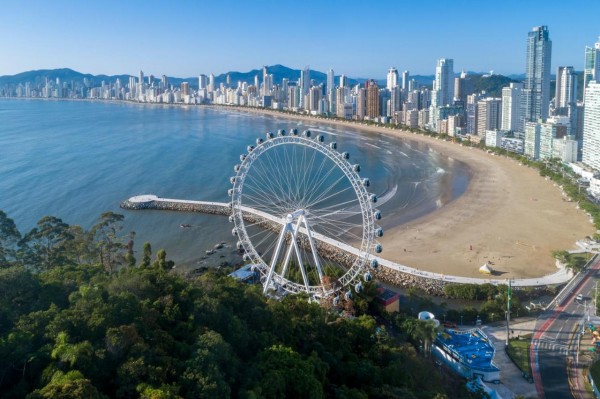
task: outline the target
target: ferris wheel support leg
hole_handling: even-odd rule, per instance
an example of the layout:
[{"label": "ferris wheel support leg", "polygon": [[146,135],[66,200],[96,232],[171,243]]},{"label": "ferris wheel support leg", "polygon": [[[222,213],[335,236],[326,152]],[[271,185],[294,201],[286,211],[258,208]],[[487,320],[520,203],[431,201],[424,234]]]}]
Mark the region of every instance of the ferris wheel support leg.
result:
[{"label": "ferris wheel support leg", "polygon": [[296,229],[292,234],[293,238],[292,242],[294,247],[299,265],[305,285],[307,293],[309,290],[309,281],[307,277],[306,271],[303,264],[302,259],[296,239],[296,235],[299,227],[300,227],[301,221],[305,218],[301,215],[297,223]]},{"label": "ferris wheel support leg", "polygon": [[270,266],[268,275],[263,288],[263,294],[266,294],[267,291],[273,276],[279,255],[286,232],[286,224],[282,229],[279,237],[277,246]]},{"label": "ferris wheel support leg", "polygon": [[[287,251],[284,259],[283,268],[281,274],[281,276],[285,278],[288,268],[292,250],[295,246],[290,245]],[[295,229],[292,227],[291,223],[287,223],[285,229],[290,230],[291,234],[291,239],[295,244],[297,236],[297,232],[300,226],[301,222],[301,217],[299,217]],[[296,246],[297,256],[298,258],[300,255]]]},{"label": "ferris wheel support leg", "polygon": [[313,257],[320,281],[322,284],[323,276],[322,269],[320,263],[320,261],[318,255],[316,251],[316,247],[312,236],[311,231],[306,220],[306,219],[303,218],[304,223],[309,241],[310,246]]}]

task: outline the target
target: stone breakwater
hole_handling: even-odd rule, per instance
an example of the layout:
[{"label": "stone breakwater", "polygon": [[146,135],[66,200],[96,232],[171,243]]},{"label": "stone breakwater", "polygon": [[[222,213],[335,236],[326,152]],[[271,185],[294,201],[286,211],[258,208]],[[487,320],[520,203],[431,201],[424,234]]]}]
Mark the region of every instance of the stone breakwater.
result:
[{"label": "stone breakwater", "polygon": [[120,204],[121,209],[134,210],[164,210],[173,211],[192,212],[222,215],[227,216],[231,214],[231,208],[220,205],[183,202],[176,202],[160,199],[162,200],[151,200],[144,202],[135,202],[128,199]]},{"label": "stone breakwater", "polygon": [[[152,195],[131,198],[121,203],[119,207],[129,210],[160,210],[203,213],[228,216],[232,213],[230,204],[184,201],[163,199]],[[373,277],[388,284],[404,288],[417,288],[430,295],[444,296],[443,287],[447,284],[446,282],[401,272],[381,265],[378,269],[370,269]],[[339,264],[346,268],[350,268],[356,256],[342,249],[317,239],[315,244],[321,256]],[[244,211],[243,216],[246,221],[253,224],[259,224],[265,228],[275,231],[279,231],[279,226],[272,221]],[[304,234],[300,234],[299,241],[301,247],[310,248],[307,238]]]}]

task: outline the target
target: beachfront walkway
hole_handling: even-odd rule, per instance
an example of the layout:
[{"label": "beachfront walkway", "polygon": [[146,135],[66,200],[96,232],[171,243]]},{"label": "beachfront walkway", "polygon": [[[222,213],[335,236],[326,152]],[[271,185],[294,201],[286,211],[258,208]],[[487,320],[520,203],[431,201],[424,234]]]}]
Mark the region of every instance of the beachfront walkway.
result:
[{"label": "beachfront walkway", "polygon": [[[471,284],[483,284],[487,283],[495,285],[503,284],[507,284],[507,279],[481,278],[476,278],[448,275],[420,270],[391,261],[377,256],[371,255],[371,257],[377,260],[381,266],[403,273],[434,280],[454,283]],[[512,286],[519,287],[555,285],[565,283],[571,279],[572,273],[563,267],[554,273],[540,277],[521,279],[512,279]],[[149,203],[172,202],[190,205],[220,207],[228,210],[231,204],[220,202],[198,201],[160,198],[154,195],[141,195],[133,197],[128,200],[131,203]],[[315,238],[356,256],[359,256],[359,250],[343,243],[317,233],[313,233]],[[246,207],[244,206],[243,211],[259,216],[277,223],[282,222],[279,218],[261,211]]]}]

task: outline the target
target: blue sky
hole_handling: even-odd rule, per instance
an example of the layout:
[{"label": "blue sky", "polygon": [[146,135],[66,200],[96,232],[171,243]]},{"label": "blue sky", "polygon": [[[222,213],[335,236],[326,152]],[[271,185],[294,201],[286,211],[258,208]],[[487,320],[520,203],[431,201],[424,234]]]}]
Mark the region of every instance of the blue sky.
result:
[{"label": "blue sky", "polygon": [[247,71],[264,65],[281,64],[295,68],[307,66],[323,72],[329,68],[352,77],[383,78],[390,66],[416,74],[432,74],[438,57],[454,58],[455,70],[490,71],[505,74],[524,72],[526,40],[527,33],[533,26],[548,25],[553,46],[552,70],[561,65],[573,65],[576,70],[582,70],[584,47],[597,41],[600,34],[600,0],[542,1],[521,0],[471,1],[459,0],[397,1],[338,1],[318,0],[290,1],[246,0],[195,1],[129,0],[121,1],[3,0],[0,4],[0,75],[13,74],[28,70],[67,67],[86,73],[135,74],[142,68],[146,74],[185,77],[236,70]]}]

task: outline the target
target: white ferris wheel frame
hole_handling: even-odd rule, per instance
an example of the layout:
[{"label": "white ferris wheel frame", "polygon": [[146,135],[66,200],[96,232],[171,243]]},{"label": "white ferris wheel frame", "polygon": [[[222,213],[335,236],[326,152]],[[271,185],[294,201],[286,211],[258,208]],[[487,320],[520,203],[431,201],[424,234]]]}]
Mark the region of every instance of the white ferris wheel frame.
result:
[{"label": "white ferris wheel frame", "polygon": [[[238,249],[244,250],[246,259],[252,262],[255,268],[260,274],[265,294],[272,285],[291,293],[305,292],[312,297],[326,297],[358,280],[361,273],[367,266],[375,240],[376,233],[374,209],[372,205],[373,195],[367,192],[364,182],[347,159],[347,153],[340,153],[321,143],[322,136],[318,136],[314,139],[305,136],[280,134],[271,138],[268,134],[266,140],[258,140],[256,148],[248,147],[250,153],[241,157],[242,163],[236,167],[237,172],[235,177],[231,179],[233,186],[231,193],[232,218],[235,225],[235,231],[239,237]],[[322,284],[323,275],[320,265],[315,241],[321,241],[320,234],[311,231],[310,225],[306,219],[304,210],[300,209],[282,217],[280,221],[282,228],[279,234],[277,246],[270,264],[263,259],[252,243],[246,228],[244,218],[245,206],[242,202],[244,181],[254,162],[267,151],[281,145],[299,145],[308,147],[319,152],[331,160],[345,175],[352,187],[360,205],[362,217],[362,237],[359,255],[354,258],[352,264],[342,276],[336,279],[338,286]],[[321,284],[317,285],[309,285],[296,240],[298,232],[307,235]],[[293,249],[302,273],[304,284],[299,284],[284,277]],[[285,255],[282,276],[274,271],[285,239],[289,233],[291,242]]]}]

